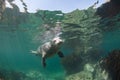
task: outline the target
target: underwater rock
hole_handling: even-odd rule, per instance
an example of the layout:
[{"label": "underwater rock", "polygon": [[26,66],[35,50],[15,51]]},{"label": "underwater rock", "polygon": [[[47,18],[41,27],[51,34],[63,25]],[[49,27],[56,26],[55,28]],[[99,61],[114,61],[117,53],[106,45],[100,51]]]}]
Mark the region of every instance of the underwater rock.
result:
[{"label": "underwater rock", "polygon": [[92,64],[87,63],[86,65],[85,63],[84,70],[90,72],[94,72],[94,68]]},{"label": "underwater rock", "polygon": [[28,71],[30,72],[26,73],[26,76],[29,77],[25,80],[46,80],[44,74],[43,76],[40,72],[36,71]]},{"label": "underwater rock", "polygon": [[98,64],[94,64],[89,63],[85,64],[84,69],[85,72],[86,70],[86,73],[91,73],[92,75],[92,80],[110,80],[112,79],[108,76],[108,72],[107,71],[102,69],[100,66],[100,64],[96,65]]},{"label": "underwater rock", "polygon": [[62,60],[62,64],[65,70],[67,75],[68,75],[79,72],[82,70],[83,70],[83,66],[84,64],[82,59],[80,55],[76,55],[72,53],[72,54],[65,56]]},{"label": "underwater rock", "polygon": [[84,71],[81,71],[81,72],[74,74],[71,75],[65,78],[67,79],[64,80],[93,80],[92,75],[92,73]]},{"label": "underwater rock", "polygon": [[100,63],[97,63],[93,66],[95,66],[94,69],[93,76],[93,80],[111,80],[111,77],[109,77],[108,72],[106,70],[102,69]]},{"label": "underwater rock", "polygon": [[110,17],[112,17],[118,14],[119,12],[120,14],[120,1],[118,0],[111,0],[111,1],[104,4],[100,7],[98,8],[96,14],[97,14],[103,18]]},{"label": "underwater rock", "polygon": [[26,75],[22,72],[12,70],[0,69],[0,80],[25,80],[26,79]]},{"label": "underwater rock", "polygon": [[74,53],[67,55],[62,59],[62,64],[65,70],[67,75],[73,74],[81,71],[85,69],[89,70],[89,71],[93,72],[94,70],[93,64],[97,64],[95,63],[100,59],[100,55],[102,51],[98,50],[92,50],[85,54],[84,54],[81,52],[78,53],[80,54],[74,54],[77,53],[77,49]]},{"label": "underwater rock", "polygon": [[108,71],[107,73],[104,69],[103,71],[99,69],[96,71],[96,73],[93,80],[111,80],[111,79],[108,75]]},{"label": "underwater rock", "polygon": [[95,63],[97,64],[86,63],[84,66],[84,70],[81,71],[77,73],[69,75],[70,76],[66,76],[66,80],[112,80],[110,76],[109,76],[107,71],[101,68],[100,64]]},{"label": "underwater rock", "polygon": [[27,78],[24,80],[65,80],[61,77],[58,77],[57,75],[57,78],[55,74],[54,77],[49,75],[50,74],[43,74],[39,71],[31,70],[32,71],[28,71],[26,74]]},{"label": "underwater rock", "polygon": [[0,69],[0,80],[4,80],[5,78],[6,71],[4,69]]},{"label": "underwater rock", "polygon": [[106,70],[109,74],[110,77],[111,75],[112,79],[113,80],[120,80],[120,50],[113,50],[113,51],[109,53],[107,57],[102,60],[101,63],[102,68]]}]

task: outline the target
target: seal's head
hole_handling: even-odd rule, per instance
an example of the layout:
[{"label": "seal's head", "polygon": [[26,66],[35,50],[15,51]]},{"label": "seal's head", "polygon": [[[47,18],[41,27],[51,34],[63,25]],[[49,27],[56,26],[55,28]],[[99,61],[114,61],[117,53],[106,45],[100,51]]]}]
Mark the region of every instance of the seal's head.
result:
[{"label": "seal's head", "polygon": [[54,39],[53,37],[52,44],[52,45],[56,45],[56,46],[60,45],[65,41],[59,37],[55,37]]}]

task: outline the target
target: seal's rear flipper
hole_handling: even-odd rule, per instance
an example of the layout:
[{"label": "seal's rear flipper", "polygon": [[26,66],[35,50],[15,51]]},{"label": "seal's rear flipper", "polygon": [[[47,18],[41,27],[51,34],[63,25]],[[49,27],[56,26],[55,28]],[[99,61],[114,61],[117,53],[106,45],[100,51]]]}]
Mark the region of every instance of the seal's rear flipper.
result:
[{"label": "seal's rear flipper", "polygon": [[57,53],[60,58],[63,58],[64,56],[64,54],[60,51]]},{"label": "seal's rear flipper", "polygon": [[46,66],[46,62],[44,56],[42,59],[42,64],[45,69]]}]

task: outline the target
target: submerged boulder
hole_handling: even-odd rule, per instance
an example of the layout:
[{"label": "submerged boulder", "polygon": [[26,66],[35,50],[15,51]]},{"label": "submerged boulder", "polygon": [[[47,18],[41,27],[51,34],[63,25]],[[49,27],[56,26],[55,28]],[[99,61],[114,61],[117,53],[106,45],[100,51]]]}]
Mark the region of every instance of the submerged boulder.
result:
[{"label": "submerged boulder", "polygon": [[120,50],[115,50],[111,52],[110,52],[107,57],[105,57],[101,62],[103,70],[104,69],[110,74],[108,75],[112,77],[112,80],[120,80]]},{"label": "submerged boulder", "polygon": [[67,77],[66,76],[66,80],[93,80],[92,73],[90,72],[82,71],[81,72],[74,74],[71,75]]},{"label": "submerged boulder", "polygon": [[84,64],[82,59],[80,55],[71,54],[67,56],[65,56],[62,60],[62,64],[65,70],[67,75],[73,74],[81,71],[82,69],[83,71],[83,66]]}]

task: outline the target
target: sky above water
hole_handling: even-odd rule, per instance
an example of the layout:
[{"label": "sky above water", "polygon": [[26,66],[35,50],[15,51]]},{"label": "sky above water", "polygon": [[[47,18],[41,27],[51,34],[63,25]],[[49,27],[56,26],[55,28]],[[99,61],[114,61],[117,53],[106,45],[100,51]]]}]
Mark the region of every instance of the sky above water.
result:
[{"label": "sky above water", "polygon": [[[66,12],[70,12],[76,9],[85,9],[94,4],[97,0],[23,0],[27,5],[28,11],[31,12],[37,12],[35,11],[40,9],[41,10],[52,10],[50,11],[57,10],[61,10],[66,13]],[[18,5],[20,9],[20,11],[24,11],[22,3],[21,4],[20,0],[15,0],[14,3]],[[106,0],[99,0],[99,4],[98,2],[97,7],[101,5],[103,2],[104,4]],[[8,2],[7,5],[9,6]]]}]

